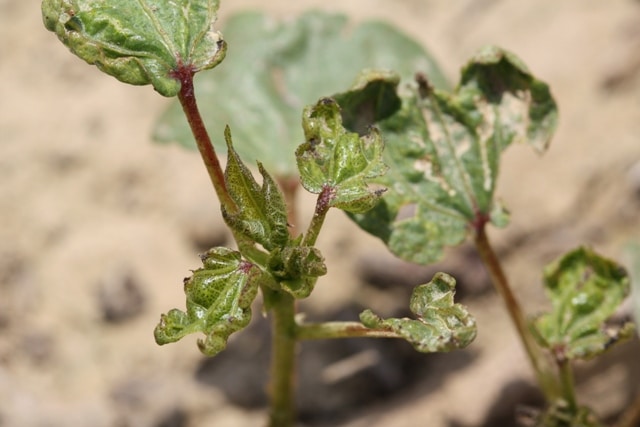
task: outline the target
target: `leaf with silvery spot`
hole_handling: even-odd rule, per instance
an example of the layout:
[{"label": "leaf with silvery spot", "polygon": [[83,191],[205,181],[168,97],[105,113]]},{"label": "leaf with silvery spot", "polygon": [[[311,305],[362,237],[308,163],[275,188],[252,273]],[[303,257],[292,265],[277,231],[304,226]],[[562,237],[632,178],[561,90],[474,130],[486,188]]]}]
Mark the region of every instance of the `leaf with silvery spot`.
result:
[{"label": "leaf with silvery spot", "polygon": [[198,346],[205,355],[213,356],[225,349],[228,338],[233,333],[247,326],[251,318],[251,304],[255,298],[261,282],[270,280],[270,276],[255,265],[243,260],[240,253],[227,248],[219,247],[210,250],[202,256],[203,267],[194,271],[191,277],[185,279],[184,286],[187,308],[186,312],[174,308],[166,314],[161,314],[161,319],[154,332],[156,342],[160,345],[175,342],[189,334],[203,332],[206,338],[198,340]]},{"label": "leaf with silvery spot", "polygon": [[477,332],[475,320],[465,307],[454,302],[455,286],[455,279],[444,273],[437,273],[429,283],[420,285],[414,289],[410,302],[410,311],[416,315],[418,319],[400,318],[382,319],[370,310],[366,310],[360,314],[360,319],[364,326],[373,329],[382,329],[394,332],[412,344],[416,350],[427,353],[434,352],[446,352],[465,347],[473,341]]},{"label": "leaf with silvery spot", "polygon": [[[445,247],[461,243],[475,224],[491,221],[499,227],[508,224],[508,213],[495,198],[500,155],[506,147],[517,141],[525,142],[539,152],[545,150],[556,127],[557,115],[556,106],[546,84],[536,79],[516,56],[495,46],[482,49],[463,69],[460,82],[454,93],[434,88],[426,78],[419,77],[413,86],[399,86],[396,79],[371,75],[368,83],[361,81],[353,90],[334,96],[342,108],[346,128],[353,129],[363,128],[362,112],[370,117],[369,124],[377,125],[385,142],[384,162],[391,166],[389,172],[373,181],[389,189],[373,210],[351,216],[363,229],[381,238],[395,255],[413,262],[426,264],[439,260]],[[388,93],[395,90],[401,101],[393,112],[377,118],[370,112],[379,111],[377,93]],[[378,87],[378,91],[370,91],[371,84]],[[369,90],[371,95],[363,96]]]},{"label": "leaf with silvery spot", "polygon": [[557,360],[582,359],[590,359],[607,350],[615,344],[631,337],[634,329],[632,321],[619,324],[608,323],[610,319],[629,292],[629,278],[623,267],[585,247],[580,247],[564,255],[547,266],[544,271],[545,288],[552,304],[552,311],[539,315],[532,321],[532,330],[538,342],[544,347],[549,349]]},{"label": "leaf with silvery spot", "polygon": [[219,33],[213,29],[219,4],[217,0],[42,0],[42,14],[45,27],[57,34],[59,39],[75,54],[90,64],[94,64],[102,71],[126,83],[137,85],[151,84],[161,94],[169,97],[177,95],[180,89],[180,82],[171,75],[180,67],[186,67],[195,72],[215,67],[223,60],[227,47]]}]

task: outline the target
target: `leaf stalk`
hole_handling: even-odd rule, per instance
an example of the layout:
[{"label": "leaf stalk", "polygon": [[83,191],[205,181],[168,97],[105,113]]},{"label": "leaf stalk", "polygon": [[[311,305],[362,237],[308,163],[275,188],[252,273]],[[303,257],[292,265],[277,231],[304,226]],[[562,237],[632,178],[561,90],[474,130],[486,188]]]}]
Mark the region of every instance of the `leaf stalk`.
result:
[{"label": "leaf stalk", "polygon": [[324,186],[318,196],[315,209],[314,214],[306,234],[302,242],[302,246],[314,246],[327,214],[331,206],[329,205],[335,196],[335,189],[329,186]]},{"label": "leaf stalk", "polygon": [[171,75],[180,82],[181,86],[178,97],[196,142],[198,149],[203,160],[212,183],[220,202],[229,213],[235,213],[239,210],[229,193],[226,184],[223,171],[218,157],[205,126],[197,104],[194,89],[193,79],[195,72],[192,66],[184,65],[180,64],[177,68]]},{"label": "leaf stalk", "polygon": [[474,242],[477,250],[490,275],[495,288],[501,296],[522,343],[535,374],[537,380],[548,403],[554,402],[560,396],[560,389],[553,365],[548,357],[537,344],[529,329],[528,324],[519,303],[514,294],[500,262],[488,238],[486,231],[486,226],[488,219],[477,221],[474,225]]},{"label": "leaf stalk", "polygon": [[373,338],[402,338],[394,332],[388,330],[368,328],[358,322],[324,322],[322,323],[314,323],[298,324],[296,332],[296,336],[298,340],[336,339],[342,338],[366,337]]}]

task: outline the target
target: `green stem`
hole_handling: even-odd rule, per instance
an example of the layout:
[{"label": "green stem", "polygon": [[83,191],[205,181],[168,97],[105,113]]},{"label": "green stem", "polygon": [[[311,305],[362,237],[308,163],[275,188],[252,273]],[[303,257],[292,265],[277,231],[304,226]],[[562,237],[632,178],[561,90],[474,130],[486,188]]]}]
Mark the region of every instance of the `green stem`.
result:
[{"label": "green stem", "polygon": [[195,139],[197,146],[217,195],[224,209],[231,214],[238,212],[238,207],[232,199],[227,189],[223,171],[209,135],[207,131],[198,108],[195,96],[193,82],[194,70],[189,66],[179,66],[173,73],[173,77],[179,80],[181,84],[181,88],[178,97]]},{"label": "green stem", "polygon": [[575,387],[572,368],[568,359],[557,360],[558,369],[560,376],[560,381],[562,389],[563,398],[567,402],[569,410],[571,414],[578,414],[578,406],[575,391]]},{"label": "green stem", "polygon": [[342,338],[364,337],[379,338],[402,338],[393,332],[385,330],[370,329],[358,322],[324,322],[322,323],[315,323],[301,324],[297,326],[296,339],[301,340],[331,339]]},{"label": "green stem", "polygon": [[494,285],[504,302],[511,319],[520,338],[540,386],[548,402],[554,402],[560,395],[559,385],[556,376],[555,370],[550,360],[537,344],[528,327],[527,321],[510,285],[499,260],[490,243],[485,229],[486,221],[479,221],[475,229],[474,241],[479,254],[491,277]]},{"label": "green stem", "polygon": [[335,196],[335,190],[331,187],[325,185],[318,196],[314,213],[312,220],[306,234],[303,239],[302,246],[314,246],[327,214],[330,208],[330,203]]},{"label": "green stem", "polygon": [[294,379],[296,360],[296,344],[295,301],[293,297],[286,292],[278,291],[269,291],[268,296],[272,309],[272,345],[270,382],[270,404],[269,427],[293,427],[295,418]]}]

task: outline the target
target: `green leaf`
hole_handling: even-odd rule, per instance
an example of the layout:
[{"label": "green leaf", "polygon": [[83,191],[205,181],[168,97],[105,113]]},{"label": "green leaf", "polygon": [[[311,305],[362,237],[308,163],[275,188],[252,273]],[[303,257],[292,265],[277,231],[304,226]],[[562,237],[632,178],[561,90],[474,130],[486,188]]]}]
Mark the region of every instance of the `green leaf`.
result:
[{"label": "green leaf", "polygon": [[171,75],[182,66],[195,72],[215,67],[225,56],[226,46],[220,34],[213,29],[219,4],[217,0],[42,0],[42,12],[44,24],[47,29],[56,33],[58,37],[75,54],[90,64],[94,64],[104,72],[126,83],[137,85],[151,84],[163,96],[176,96],[180,89],[180,83]]},{"label": "green leaf", "polygon": [[[490,221],[499,226],[507,225],[507,212],[494,198],[500,155],[512,142],[523,141],[538,151],[546,149],[557,122],[556,106],[546,84],[534,78],[520,60],[510,53],[495,47],[482,49],[463,69],[460,84],[453,93],[437,90],[421,76],[412,87],[397,89],[402,101],[400,107],[387,118],[373,121],[379,128],[385,142],[384,160],[392,169],[374,182],[390,189],[374,209],[352,218],[364,229],[382,239],[396,255],[409,261],[425,264],[439,260],[445,246],[456,245],[463,241],[471,227]],[[357,88],[336,96],[345,117],[351,118],[344,123],[351,129],[357,127],[354,117],[363,104],[376,105],[375,93],[365,97],[366,83],[360,82]],[[370,81],[388,88],[398,86],[396,81],[373,76]]]},{"label": "green leaf", "polygon": [[233,147],[229,127],[224,131],[228,149],[228,159],[225,172],[225,180],[230,195],[240,209],[238,213],[232,214],[223,209],[223,214],[227,223],[231,228],[252,240],[260,244],[269,251],[277,247],[285,246],[289,239],[286,205],[281,191],[270,175],[266,171],[260,162],[258,167],[263,179],[262,188],[255,180],[250,170],[246,167]]},{"label": "green leaf", "polygon": [[318,277],[326,274],[327,270],[323,257],[319,250],[313,247],[299,246],[289,246],[281,249],[276,249],[270,253],[270,258],[268,262],[269,267],[269,271],[278,282],[282,288],[296,298],[300,299],[308,297],[311,293],[314,287]]},{"label": "green leaf", "polygon": [[[446,87],[446,82],[431,56],[416,42],[389,25],[381,22],[364,22],[357,25],[349,23],[346,16],[314,11],[301,15],[298,19],[279,22],[260,12],[244,12],[228,18],[224,27],[225,38],[232,47],[223,65],[212,72],[201,74],[195,81],[198,97],[209,102],[200,102],[201,111],[207,126],[213,135],[221,135],[227,123],[234,129],[237,149],[243,159],[262,161],[267,169],[277,176],[293,176],[297,174],[294,151],[304,138],[300,125],[300,112],[307,105],[314,103],[321,97],[348,88],[363,68],[381,68],[395,70],[405,79],[410,79],[418,71],[428,74],[438,87]],[[177,141],[186,146],[195,147],[193,138],[179,104],[175,103],[159,120],[154,133],[156,140],[167,142]],[[221,143],[217,148],[221,150],[225,148]]]},{"label": "green leaf", "polygon": [[306,142],[297,148],[296,156],[302,184],[309,192],[319,194],[323,192],[328,195],[325,201],[329,207],[335,207],[350,212],[363,212],[372,208],[378,201],[383,191],[369,186],[370,180],[383,174],[387,168],[382,161],[383,142],[377,130],[371,129],[369,134],[361,137],[357,133],[346,131],[343,127],[339,108],[334,100],[326,98],[320,100],[316,105],[307,107],[303,115],[303,124]]},{"label": "green leaf", "polygon": [[154,332],[155,340],[160,345],[175,342],[189,334],[201,332],[206,335],[205,340],[198,340],[198,346],[205,355],[213,356],[225,349],[229,335],[247,326],[251,318],[251,304],[255,298],[259,284],[268,279],[267,275],[256,266],[242,259],[239,252],[219,247],[210,250],[202,256],[203,267],[194,271],[191,277],[187,278],[184,283],[187,312],[173,309],[166,314],[161,315],[161,319]]},{"label": "green leaf", "polygon": [[633,324],[629,322],[622,325],[607,324],[609,319],[629,292],[629,279],[625,270],[618,264],[600,256],[588,248],[581,247],[566,254],[546,267],[544,271],[545,288],[552,304],[552,311],[538,316],[532,323],[532,329],[537,340],[542,346],[551,350],[553,355],[559,360],[576,359],[589,359],[603,352],[619,341],[629,338],[633,331]]},{"label": "green leaf", "polygon": [[454,304],[455,282],[454,278],[444,273],[436,273],[430,282],[419,286],[414,289],[410,303],[410,310],[419,318],[415,320],[406,318],[398,318],[382,319],[369,310],[365,310],[360,316],[360,320],[366,327],[374,329],[386,329],[394,332],[401,336],[413,345],[415,349],[421,352],[445,352],[465,347],[472,342],[476,335],[476,325],[475,320],[461,304]]}]

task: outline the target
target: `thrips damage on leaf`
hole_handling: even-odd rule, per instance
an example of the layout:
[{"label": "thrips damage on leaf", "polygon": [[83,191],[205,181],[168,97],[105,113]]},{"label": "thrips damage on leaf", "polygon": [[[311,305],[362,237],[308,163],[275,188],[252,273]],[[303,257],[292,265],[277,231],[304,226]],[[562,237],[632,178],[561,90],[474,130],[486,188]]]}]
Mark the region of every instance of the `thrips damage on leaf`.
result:
[{"label": "thrips damage on leaf", "polygon": [[177,95],[180,89],[180,82],[174,78],[174,73],[182,67],[192,68],[195,72],[215,67],[223,60],[227,47],[219,33],[212,29],[216,17],[219,4],[218,0],[198,1],[176,0],[141,0],[137,1],[121,0],[42,0],[42,16],[46,28],[56,33],[61,41],[75,54],[90,64],[94,64],[103,71],[126,83],[137,85],[151,84],[161,94],[169,97]]}]

